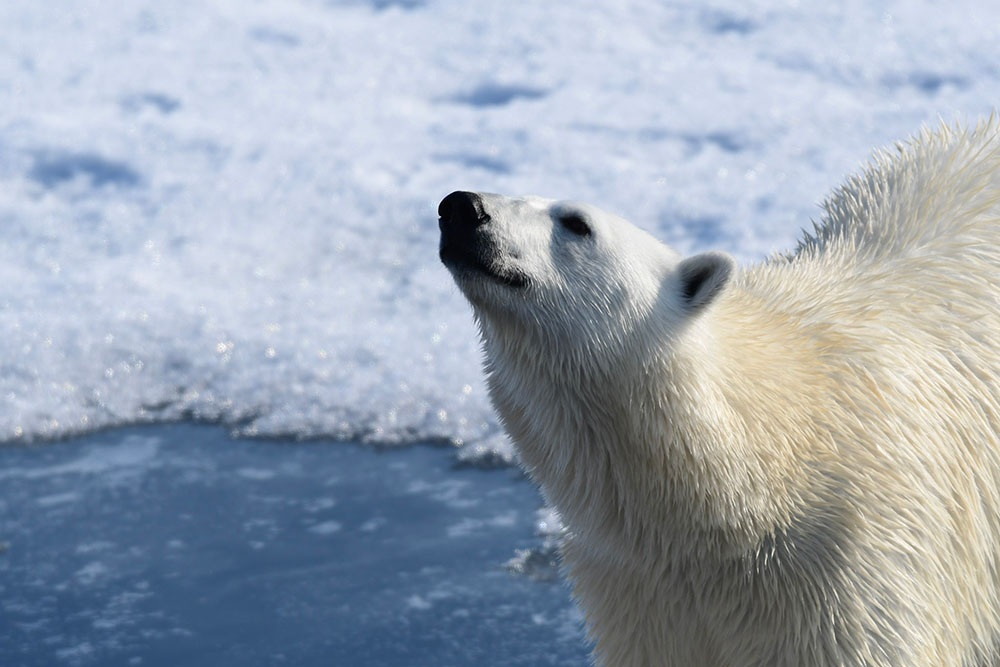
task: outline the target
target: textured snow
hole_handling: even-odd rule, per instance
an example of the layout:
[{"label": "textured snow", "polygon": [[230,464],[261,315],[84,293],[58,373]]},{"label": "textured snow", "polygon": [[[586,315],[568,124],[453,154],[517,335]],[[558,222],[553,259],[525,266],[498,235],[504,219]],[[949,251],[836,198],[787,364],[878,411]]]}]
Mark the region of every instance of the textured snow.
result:
[{"label": "textured snow", "polygon": [[436,203],[452,189],[472,189],[586,200],[623,215],[687,252],[716,246],[748,262],[789,246],[817,213],[816,203],[877,147],[912,134],[923,123],[976,118],[990,112],[1000,85],[1000,7],[972,1],[845,3],[653,1],[553,3],[425,0],[40,2],[6,0],[0,8],[0,275],[0,440],[45,439],[129,423],[193,418],[223,422],[246,434],[363,439],[391,443],[437,440],[471,444],[464,456],[509,461],[511,454],[487,401],[472,315],[437,259]]}]

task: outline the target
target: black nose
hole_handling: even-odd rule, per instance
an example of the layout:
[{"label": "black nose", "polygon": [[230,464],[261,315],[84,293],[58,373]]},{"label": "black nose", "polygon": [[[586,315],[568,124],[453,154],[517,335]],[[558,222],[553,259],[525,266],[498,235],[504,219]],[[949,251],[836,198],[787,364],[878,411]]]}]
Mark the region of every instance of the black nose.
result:
[{"label": "black nose", "polygon": [[478,194],[462,191],[456,191],[448,195],[440,202],[438,210],[441,226],[474,227],[489,221],[490,217],[484,212],[482,199]]}]

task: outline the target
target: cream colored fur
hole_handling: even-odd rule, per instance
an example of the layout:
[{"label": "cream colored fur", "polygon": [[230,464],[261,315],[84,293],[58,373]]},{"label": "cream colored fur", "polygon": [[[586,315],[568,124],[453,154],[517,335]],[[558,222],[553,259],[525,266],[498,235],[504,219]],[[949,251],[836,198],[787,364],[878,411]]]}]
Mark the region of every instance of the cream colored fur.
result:
[{"label": "cream colored fur", "polygon": [[[725,256],[707,257],[723,283],[693,310],[683,300],[683,259],[625,221],[583,205],[483,195],[498,265],[523,272],[531,283],[518,290],[481,276],[455,272],[481,326],[491,396],[524,462],[569,527],[563,558],[596,645],[595,661],[608,666],[890,665],[939,667],[999,664],[1000,612],[1000,123],[993,119],[971,130],[941,128],[877,157],[865,173],[852,179],[827,202],[822,223],[792,254],[728,274]],[[559,217],[568,210],[584,216],[594,233],[580,238],[560,227]]]}]

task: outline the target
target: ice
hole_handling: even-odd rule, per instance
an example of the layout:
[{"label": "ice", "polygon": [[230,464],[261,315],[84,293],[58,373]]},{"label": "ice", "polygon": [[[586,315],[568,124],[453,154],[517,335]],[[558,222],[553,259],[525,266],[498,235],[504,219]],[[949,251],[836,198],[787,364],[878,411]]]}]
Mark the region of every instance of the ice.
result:
[{"label": "ice", "polygon": [[510,572],[541,581],[551,581],[559,576],[560,557],[559,552],[565,533],[561,518],[556,510],[548,506],[536,511],[536,535],[543,538],[541,544],[527,548],[515,549],[515,555],[504,564]]},{"label": "ice", "polygon": [[630,218],[686,252],[717,246],[748,262],[790,246],[824,195],[879,145],[908,136],[924,123],[982,116],[991,110],[1000,81],[1000,7],[966,0],[942,9],[927,3],[854,1],[823,6],[754,2],[509,3],[376,0],[257,2],[7,2],[0,4],[0,256],[0,440],[52,439],[115,425],[183,419],[219,421],[244,434],[358,439],[388,443],[439,441],[468,444],[465,460],[507,463],[514,456],[487,401],[472,315],[437,259],[436,203],[455,188],[588,200]]},{"label": "ice", "polygon": [[328,535],[339,532],[342,527],[341,523],[334,521],[327,521],[310,526],[308,530],[313,533],[319,535]]},{"label": "ice", "polygon": [[[158,437],[145,437],[133,435],[126,438],[117,446],[95,452],[85,453],[72,461],[49,466],[34,465],[29,468],[9,467],[0,470],[0,481],[14,477],[33,478],[66,475],[101,475],[104,480],[122,480],[131,478],[153,463],[161,443]],[[58,504],[64,500],[64,496],[59,494],[38,498],[39,505]]]},{"label": "ice", "polygon": [[406,601],[409,608],[422,611],[430,609],[432,607],[432,603],[418,595],[412,595]]},{"label": "ice", "polygon": [[487,531],[491,528],[506,526],[512,526],[516,524],[518,520],[517,512],[507,511],[488,518],[480,519],[464,518],[446,529],[448,537],[463,537],[475,534],[478,532]]},{"label": "ice", "polygon": [[[514,547],[535,543],[529,518],[541,500],[536,489],[514,468],[488,470],[454,465],[451,450],[419,445],[385,451],[349,444],[278,442],[260,439],[231,439],[224,428],[174,424],[110,430],[43,447],[3,447],[4,467],[75,469],[77,460],[121,460],[126,449],[136,450],[135,476],[123,485],[105,473],[15,475],[1,481],[6,504],[0,512],[0,665],[122,665],[137,660],[152,667],[182,665],[414,665],[414,655],[427,657],[418,664],[449,665],[497,664],[585,665],[588,647],[579,615],[564,584],[511,576],[501,566]],[[267,480],[239,474],[241,469],[275,471]],[[489,500],[476,504],[457,503],[466,493]],[[147,437],[163,443],[146,456]],[[73,502],[35,502],[74,494]]]}]

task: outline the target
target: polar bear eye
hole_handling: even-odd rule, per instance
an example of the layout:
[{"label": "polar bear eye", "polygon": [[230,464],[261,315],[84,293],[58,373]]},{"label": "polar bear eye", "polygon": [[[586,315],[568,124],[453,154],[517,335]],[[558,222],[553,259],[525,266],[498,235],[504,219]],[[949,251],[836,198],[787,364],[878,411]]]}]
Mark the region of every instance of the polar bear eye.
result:
[{"label": "polar bear eye", "polygon": [[573,233],[579,236],[588,236],[592,234],[591,229],[582,215],[574,212],[561,214],[558,219],[561,225]]}]

